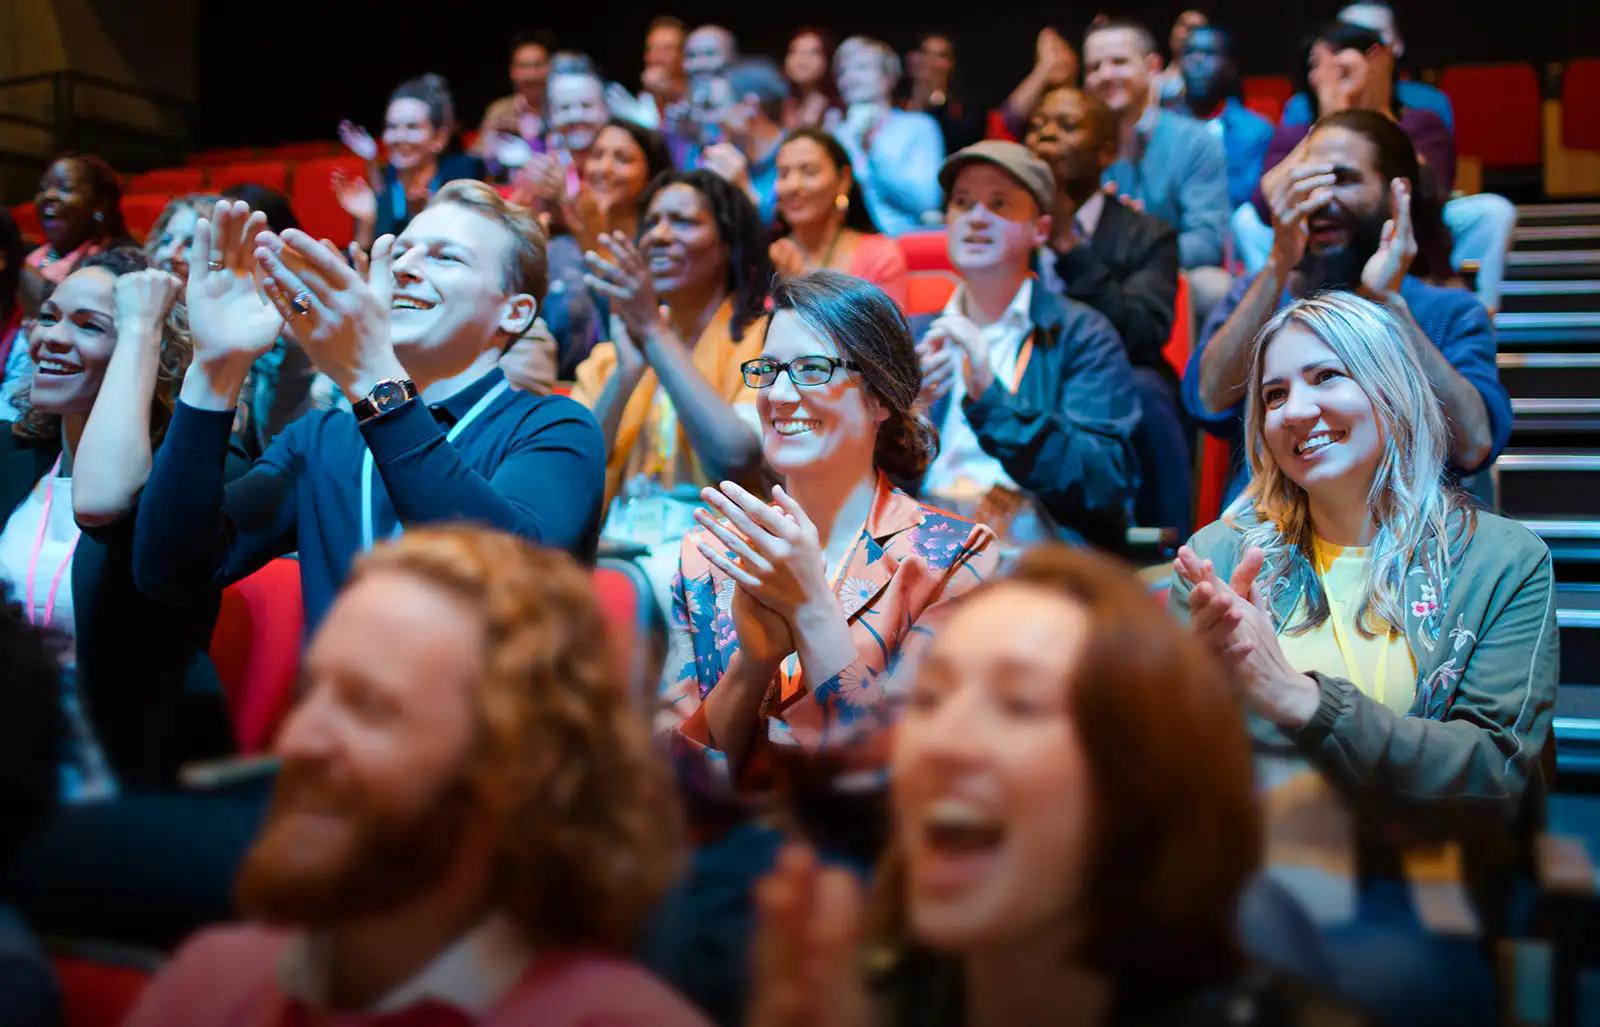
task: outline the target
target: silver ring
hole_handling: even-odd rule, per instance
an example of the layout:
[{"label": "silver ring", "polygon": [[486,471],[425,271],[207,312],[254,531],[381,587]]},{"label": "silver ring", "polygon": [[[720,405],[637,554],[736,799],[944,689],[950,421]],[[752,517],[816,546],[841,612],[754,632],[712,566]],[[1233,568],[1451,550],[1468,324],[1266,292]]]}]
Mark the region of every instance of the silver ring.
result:
[{"label": "silver ring", "polygon": [[296,317],[307,314],[311,308],[310,302],[312,298],[312,294],[308,291],[302,291],[288,301]]},{"label": "silver ring", "polygon": [[207,266],[210,271],[219,271],[224,269],[224,262],[219,259],[208,260]]}]

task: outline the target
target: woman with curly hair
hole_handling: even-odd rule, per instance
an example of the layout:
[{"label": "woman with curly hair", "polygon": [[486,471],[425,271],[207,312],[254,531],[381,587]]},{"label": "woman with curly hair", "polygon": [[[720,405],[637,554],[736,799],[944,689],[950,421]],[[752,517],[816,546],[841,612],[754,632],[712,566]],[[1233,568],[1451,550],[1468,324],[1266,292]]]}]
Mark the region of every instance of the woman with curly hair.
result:
[{"label": "woman with curly hair", "polygon": [[27,255],[21,277],[20,294],[24,316],[33,317],[51,288],[62,283],[84,258],[117,245],[131,245],[120,205],[122,193],[116,172],[99,156],[68,152],[59,155],[47,168],[40,181],[34,204],[47,241]]},{"label": "woman with curly hair", "polygon": [[17,422],[0,425],[0,511],[6,515],[0,538],[0,577],[12,585],[32,620],[67,635],[73,642],[64,661],[65,697],[72,733],[62,785],[65,798],[92,798],[114,793],[118,778],[131,785],[167,782],[180,759],[177,712],[190,674],[210,672],[203,655],[214,609],[178,611],[150,601],[131,584],[132,509],[170,415],[177,385],[189,358],[188,335],[173,308],[180,284],[130,247],[87,256],[44,302],[28,340],[35,371]]},{"label": "woman with curly hair", "polygon": [[492,530],[454,526],[414,530],[361,556],[306,652],[306,690],[275,742],[281,765],[270,812],[238,878],[238,903],[257,923],[208,930],[187,945],[152,984],[127,1023],[165,1027],[227,1023],[372,1023],[656,1027],[706,1027],[702,1017],[627,957],[634,936],[678,866],[680,827],[669,778],[625,689],[589,573],[568,555]]},{"label": "woman with curly hair", "polygon": [[[1438,400],[1402,328],[1386,309],[1348,293],[1330,292],[1297,301],[1276,314],[1255,337],[1245,404],[1250,485],[1230,509],[1181,548],[1172,583],[1174,605],[1227,665],[1255,725],[1258,773],[1266,787],[1271,851],[1295,855],[1290,883],[1329,926],[1330,948],[1363,960],[1347,977],[1392,1022],[1423,1023],[1492,977],[1473,943],[1449,957],[1455,967],[1447,988],[1419,988],[1393,961],[1373,958],[1363,926],[1414,931],[1420,938],[1450,922],[1500,923],[1503,877],[1518,861],[1519,828],[1536,821],[1543,791],[1559,662],[1551,555],[1539,537],[1514,521],[1480,511],[1443,477],[1450,434]],[[1476,1022],[1469,1002],[1446,1022]],[[1408,890],[1421,887],[1430,898],[1416,903]]]}]

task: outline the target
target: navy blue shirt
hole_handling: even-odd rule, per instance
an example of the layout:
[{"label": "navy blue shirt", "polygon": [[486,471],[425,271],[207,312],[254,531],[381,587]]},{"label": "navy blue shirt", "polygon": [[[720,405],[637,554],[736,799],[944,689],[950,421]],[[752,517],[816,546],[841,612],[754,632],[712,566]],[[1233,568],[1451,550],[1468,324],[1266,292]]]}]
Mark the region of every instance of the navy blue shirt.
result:
[{"label": "navy blue shirt", "polygon": [[322,618],[362,546],[362,470],[366,452],[374,457],[372,525],[376,538],[390,537],[397,525],[466,520],[517,534],[531,541],[592,559],[600,525],[606,451],[600,429],[587,409],[569,398],[505,390],[451,443],[445,438],[449,428],[505,377],[497,368],[431,409],[418,399],[362,426],[348,411],[315,411],[288,425],[246,475],[224,486],[223,467],[234,412],[205,411],[179,403],[153,466],[137,512],[133,572],[139,588],[153,597],[180,604],[197,603],[277,557],[298,551],[308,634]]},{"label": "navy blue shirt", "polygon": [[[1487,311],[1475,295],[1460,288],[1439,287],[1407,275],[1401,283],[1400,293],[1417,325],[1456,370],[1477,390],[1484,402],[1491,433],[1491,451],[1481,467],[1463,468],[1451,465],[1450,470],[1458,474],[1471,474],[1493,463],[1509,441],[1513,417],[1509,394],[1498,377],[1495,336]],[[1255,276],[1246,274],[1237,280],[1229,295],[1212,310],[1191,358],[1181,387],[1185,409],[1206,432],[1230,441],[1235,472],[1227,490],[1225,502],[1237,496],[1249,477],[1242,460],[1244,401],[1219,412],[1208,411],[1199,393],[1200,364],[1206,344],[1242,301]],[[1293,299],[1287,288],[1279,298],[1277,310],[1287,306]]]}]

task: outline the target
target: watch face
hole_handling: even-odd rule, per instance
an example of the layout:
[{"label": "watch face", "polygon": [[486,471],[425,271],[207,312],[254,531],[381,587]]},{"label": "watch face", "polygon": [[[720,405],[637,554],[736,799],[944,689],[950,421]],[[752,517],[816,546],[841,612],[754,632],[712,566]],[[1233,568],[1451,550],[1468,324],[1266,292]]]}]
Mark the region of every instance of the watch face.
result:
[{"label": "watch face", "polygon": [[381,410],[387,409],[405,401],[406,397],[405,389],[399,382],[390,380],[378,383],[374,388],[371,394],[371,398],[374,405]]}]

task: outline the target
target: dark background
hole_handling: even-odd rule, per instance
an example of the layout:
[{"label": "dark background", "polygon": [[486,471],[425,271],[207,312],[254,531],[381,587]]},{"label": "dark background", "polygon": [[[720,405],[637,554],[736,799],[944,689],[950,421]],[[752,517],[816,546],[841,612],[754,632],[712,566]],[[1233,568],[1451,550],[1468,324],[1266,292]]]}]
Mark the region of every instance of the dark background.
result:
[{"label": "dark background", "polygon": [[[195,141],[200,148],[330,138],[339,117],[353,117],[378,131],[387,94],[401,79],[426,71],[440,72],[452,83],[462,124],[474,126],[488,101],[507,92],[505,43],[519,27],[539,27],[554,32],[562,47],[588,51],[610,77],[636,87],[645,26],[655,13],[673,13],[692,25],[714,20],[736,32],[744,53],[780,56],[793,29],[805,23],[823,26],[839,37],[856,33],[876,34],[904,53],[922,29],[938,28],[953,35],[969,101],[991,106],[1032,67],[1034,34],[1050,23],[1076,42],[1099,6],[1029,6],[937,0],[874,4],[821,0],[806,4],[713,0],[656,8],[579,0],[558,5],[439,2],[424,4],[289,0],[264,4],[209,1],[199,4]],[[1409,66],[1430,69],[1451,63],[1523,60],[1539,66],[1577,56],[1600,56],[1600,3],[1595,0],[1524,0],[1497,3],[1441,0],[1398,0]],[[1301,59],[1299,39],[1316,22],[1332,16],[1342,4],[1307,0],[1223,0],[1198,6],[1237,34],[1243,72],[1293,74]],[[1187,4],[1134,2],[1102,9],[1144,19],[1164,45],[1173,17]]]}]

